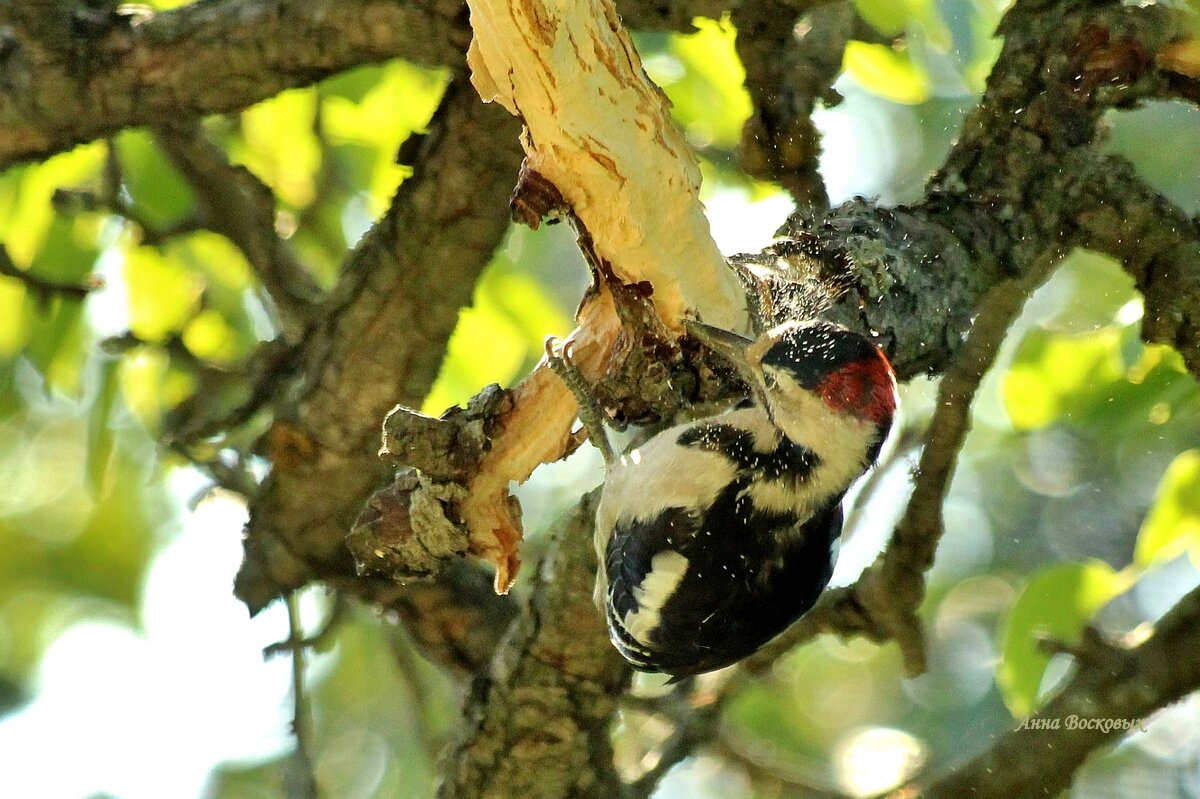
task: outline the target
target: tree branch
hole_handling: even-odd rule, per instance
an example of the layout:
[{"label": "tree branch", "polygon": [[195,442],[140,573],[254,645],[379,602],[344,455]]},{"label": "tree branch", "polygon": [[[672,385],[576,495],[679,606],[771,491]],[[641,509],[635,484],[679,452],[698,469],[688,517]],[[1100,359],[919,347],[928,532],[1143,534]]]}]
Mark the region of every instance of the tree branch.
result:
[{"label": "tree branch", "polygon": [[[970,796],[979,799],[1016,799],[1054,795],[1069,785],[1074,773],[1092,751],[1128,733],[1129,725],[1112,725],[1112,721],[1141,722],[1154,712],[1200,688],[1200,660],[1189,655],[1200,650],[1200,588],[1194,589],[1156,624],[1153,636],[1131,651],[1108,646],[1106,656],[1077,660],[1075,675],[1041,710],[995,742],[987,751],[949,774],[924,785],[913,786],[924,799],[937,799]],[[1113,652],[1120,653],[1120,667],[1114,667]],[[903,787],[892,794],[897,797],[910,795]]]},{"label": "tree branch", "polygon": [[207,139],[198,124],[164,126],[156,128],[156,139],[171,162],[195,189],[200,207],[200,220],[203,226],[228,238],[242,251],[280,315],[285,336],[292,341],[298,340],[307,324],[313,319],[321,293],[311,274],[300,262],[291,247],[275,233],[275,199],[270,189],[247,169],[231,164],[223,153]]},{"label": "tree branch", "polygon": [[[344,278],[323,306],[327,316],[306,338],[301,356],[302,386],[293,405],[283,409],[264,443],[274,468],[252,505],[244,560],[234,590],[255,612],[288,588],[324,578],[349,594],[407,611],[428,606],[446,608],[456,601],[453,588],[437,583],[397,587],[384,581],[357,579],[344,539],[366,499],[384,481],[393,468],[377,458],[379,422],[396,401],[415,406],[433,382],[460,307],[468,302],[475,282],[508,226],[503,209],[516,174],[519,157],[516,122],[496,110],[482,105],[464,82],[454,81],[430,124],[425,146],[386,215],[359,244],[343,270]],[[511,601],[491,595],[478,595],[485,616]],[[443,612],[444,631],[461,638],[472,635]],[[491,621],[463,607],[454,620]],[[466,645],[474,654],[455,661],[478,660],[479,647]],[[458,645],[451,640],[440,651],[454,652]]]},{"label": "tree branch", "polygon": [[15,31],[0,60],[0,166],[45,157],[81,142],[110,135],[127,127],[169,124],[178,119],[238,110],[291,87],[306,85],[349,68],[396,57],[430,65],[459,64],[469,36],[456,1],[420,0],[403,4],[382,0],[315,0],[299,3],[282,0],[221,0],[187,4],[140,21],[120,23],[89,32],[72,26],[71,16],[41,3],[11,4],[0,21]]},{"label": "tree branch", "polygon": [[736,47],[746,73],[745,83],[755,110],[743,129],[739,158],[743,170],[752,177],[779,182],[799,204],[825,210],[829,203],[818,165],[821,144],[811,116],[818,100],[832,106],[841,99],[831,87],[841,70],[845,45],[850,38],[875,39],[875,33],[862,21],[853,5],[845,0],[797,0],[789,4],[744,3],[734,8],[732,20],[738,31]]},{"label": "tree branch", "polygon": [[1124,160],[1114,158],[1095,158],[1088,169],[1081,171],[1075,194],[1082,199],[1073,220],[1078,244],[1118,259],[1133,278],[1145,304],[1141,333],[1144,341],[1171,344],[1179,351],[1193,376],[1200,380],[1200,220],[1188,216],[1149,187]]},{"label": "tree branch", "polygon": [[[288,89],[307,85],[354,67],[399,58],[425,65],[460,68],[469,37],[464,4],[459,0],[421,0],[399,3],[388,0],[209,0],[146,16],[107,15],[90,25],[73,24],[74,17],[45,3],[13,3],[0,12],[0,168],[27,160],[42,159],[80,143],[109,136],[125,128],[169,124],[182,117],[193,118],[239,110]],[[688,30],[696,16],[719,17],[728,0],[622,0],[621,11],[628,23],[639,29]]]},{"label": "tree branch", "polygon": [[628,684],[629,668],[607,641],[607,630],[591,599],[596,563],[591,542],[598,492],[593,491],[571,513],[533,583],[529,604],[497,653],[490,674],[479,678],[468,700],[459,742],[453,748],[445,768],[439,799],[465,799],[489,796],[520,796],[528,799],[575,798],[611,799],[620,795],[620,784],[611,764],[609,733],[618,697]]},{"label": "tree branch", "polygon": [[586,230],[598,261],[626,285],[645,281],[653,286],[653,303],[665,323],[674,330],[686,312],[697,313],[707,321],[731,329],[745,329],[747,320],[741,288],[716,248],[699,200],[700,175],[694,154],[670,118],[668,103],[645,75],[637,52],[609,0],[584,0],[568,5],[547,4],[540,0],[469,0],[474,34],[468,56],[473,83],[485,101],[495,101],[524,121],[523,143],[527,169],[553,186],[582,230]]}]

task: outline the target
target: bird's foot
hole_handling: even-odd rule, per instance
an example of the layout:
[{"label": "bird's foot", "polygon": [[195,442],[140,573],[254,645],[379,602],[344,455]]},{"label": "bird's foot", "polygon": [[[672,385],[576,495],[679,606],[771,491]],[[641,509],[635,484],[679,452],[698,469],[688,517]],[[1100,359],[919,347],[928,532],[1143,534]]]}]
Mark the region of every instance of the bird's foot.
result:
[{"label": "bird's foot", "polygon": [[572,344],[570,340],[564,342],[553,336],[546,337],[545,348],[547,363],[575,397],[577,402],[579,420],[587,430],[589,439],[600,452],[606,464],[610,464],[616,460],[617,456],[606,434],[605,425],[606,414],[572,359]]}]

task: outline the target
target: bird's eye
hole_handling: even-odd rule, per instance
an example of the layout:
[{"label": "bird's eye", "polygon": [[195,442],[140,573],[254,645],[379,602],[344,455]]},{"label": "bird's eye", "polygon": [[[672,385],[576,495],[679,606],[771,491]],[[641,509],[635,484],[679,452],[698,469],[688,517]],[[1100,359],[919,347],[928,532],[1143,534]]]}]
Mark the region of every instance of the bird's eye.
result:
[{"label": "bird's eye", "polygon": [[777,388],[778,382],[775,376],[769,372],[764,372],[763,377],[763,381],[766,388],[770,390]]}]

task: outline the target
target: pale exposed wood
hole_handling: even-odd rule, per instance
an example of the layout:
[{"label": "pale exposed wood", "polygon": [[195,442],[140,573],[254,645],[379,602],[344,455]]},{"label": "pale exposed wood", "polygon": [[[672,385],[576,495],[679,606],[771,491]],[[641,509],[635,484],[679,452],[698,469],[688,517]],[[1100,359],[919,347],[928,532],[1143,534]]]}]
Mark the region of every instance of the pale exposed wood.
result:
[{"label": "pale exposed wood", "polygon": [[[519,548],[523,533],[519,504],[508,492],[509,481],[524,482],[540,464],[558,460],[569,452],[573,441],[571,430],[577,413],[576,399],[544,361],[513,391],[513,404],[491,441],[491,446],[468,485],[468,497],[459,504],[459,511],[470,533],[472,553],[496,565],[495,589],[502,594],[511,587],[520,565]],[[579,327],[569,337],[574,363],[587,379],[596,379],[605,372],[622,330],[610,292],[602,291],[585,303],[579,314]]]},{"label": "pale exposed wood", "polygon": [[645,75],[639,57],[610,0],[469,0],[474,37],[468,55],[473,81],[483,100],[498,102],[525,122],[523,142],[527,164],[555,185],[593,237],[597,253],[611,264],[616,275],[626,282],[650,281],[658,311],[669,327],[678,329],[678,319],[690,309],[708,322],[732,329],[746,329],[744,293],[714,244],[698,195],[700,174],[692,151],[670,118],[668,101]]}]

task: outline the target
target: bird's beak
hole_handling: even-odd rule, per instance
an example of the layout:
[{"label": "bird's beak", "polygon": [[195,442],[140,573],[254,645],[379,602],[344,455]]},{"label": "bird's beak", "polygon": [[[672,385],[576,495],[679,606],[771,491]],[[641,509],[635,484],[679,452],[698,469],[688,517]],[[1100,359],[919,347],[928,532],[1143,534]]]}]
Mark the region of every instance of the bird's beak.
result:
[{"label": "bird's beak", "polygon": [[734,366],[741,377],[753,390],[758,390],[759,382],[747,359],[747,348],[754,344],[753,340],[732,332],[696,321],[685,319],[683,325],[688,334],[700,342]]}]

